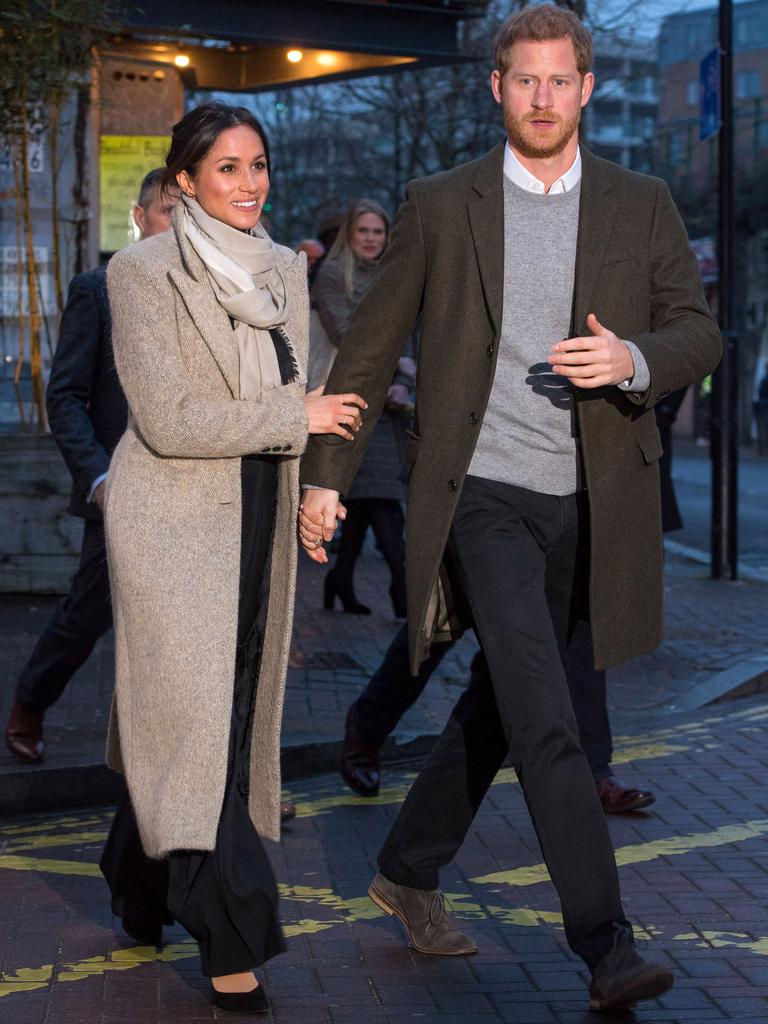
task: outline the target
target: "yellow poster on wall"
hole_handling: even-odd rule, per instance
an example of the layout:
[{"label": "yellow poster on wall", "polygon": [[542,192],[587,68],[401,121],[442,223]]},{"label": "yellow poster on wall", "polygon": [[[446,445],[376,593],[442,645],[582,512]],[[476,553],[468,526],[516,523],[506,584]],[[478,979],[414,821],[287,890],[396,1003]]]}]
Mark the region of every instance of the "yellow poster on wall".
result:
[{"label": "yellow poster on wall", "polygon": [[101,252],[113,252],[128,246],[135,238],[131,211],[137,201],[140,186],[144,176],[152,169],[164,165],[171,139],[166,136],[133,136],[101,135],[100,140],[99,169],[100,199],[99,244]]}]

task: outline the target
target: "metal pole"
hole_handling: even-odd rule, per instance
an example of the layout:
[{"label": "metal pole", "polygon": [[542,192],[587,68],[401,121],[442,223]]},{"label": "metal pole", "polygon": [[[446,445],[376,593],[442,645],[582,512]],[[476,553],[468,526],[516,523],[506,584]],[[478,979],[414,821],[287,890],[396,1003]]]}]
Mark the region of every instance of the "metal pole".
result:
[{"label": "metal pole", "polygon": [[718,313],[724,346],[723,360],[712,378],[710,448],[712,468],[711,571],[715,579],[726,577],[733,580],[738,578],[738,340],[734,330],[733,313],[733,93],[732,37],[733,9],[732,0],[719,0],[720,73],[719,78],[721,119],[719,139],[718,207],[719,211],[718,248]]}]

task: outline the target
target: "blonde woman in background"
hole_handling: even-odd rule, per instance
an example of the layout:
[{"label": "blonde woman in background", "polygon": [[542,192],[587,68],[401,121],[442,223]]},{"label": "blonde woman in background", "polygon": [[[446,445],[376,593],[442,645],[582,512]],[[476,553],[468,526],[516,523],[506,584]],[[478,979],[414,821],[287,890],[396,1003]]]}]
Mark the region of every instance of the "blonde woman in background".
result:
[{"label": "blonde woman in background", "polygon": [[[338,597],[346,613],[369,614],[370,608],[358,601],[354,589],[354,569],[369,526],[373,529],[377,544],[389,568],[391,580],[389,591],[395,617],[405,617],[406,609],[404,558],[404,520],[403,505],[406,495],[404,476],[405,447],[410,410],[410,389],[414,384],[415,362],[407,356],[401,360],[389,390],[387,405],[376,426],[372,440],[345,501],[348,513],[342,527],[335,567],[324,578],[324,606],[330,610]],[[309,379],[312,387],[324,383],[352,316],[373,278],[380,257],[389,242],[390,224],[388,216],[379,204],[369,199],[360,199],[352,204],[346,214],[337,237],[320,269],[311,294],[317,317],[330,344],[323,379]]]}]

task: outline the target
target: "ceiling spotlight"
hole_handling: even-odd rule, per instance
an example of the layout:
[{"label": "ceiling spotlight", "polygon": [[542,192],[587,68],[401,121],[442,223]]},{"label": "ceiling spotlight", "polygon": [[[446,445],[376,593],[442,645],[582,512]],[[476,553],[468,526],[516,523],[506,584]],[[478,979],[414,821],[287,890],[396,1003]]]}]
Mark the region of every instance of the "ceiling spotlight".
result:
[{"label": "ceiling spotlight", "polygon": [[324,52],[317,55],[317,63],[324,67],[328,67],[332,66],[336,63],[337,59],[335,54]]},{"label": "ceiling spotlight", "polygon": [[303,57],[303,51],[296,49],[292,49],[287,52],[286,56],[289,62],[293,63],[297,63],[301,61]]},{"label": "ceiling spotlight", "polygon": [[189,66],[190,62],[190,57],[185,54],[177,54],[174,59],[174,63],[177,67],[181,68],[185,68]]}]

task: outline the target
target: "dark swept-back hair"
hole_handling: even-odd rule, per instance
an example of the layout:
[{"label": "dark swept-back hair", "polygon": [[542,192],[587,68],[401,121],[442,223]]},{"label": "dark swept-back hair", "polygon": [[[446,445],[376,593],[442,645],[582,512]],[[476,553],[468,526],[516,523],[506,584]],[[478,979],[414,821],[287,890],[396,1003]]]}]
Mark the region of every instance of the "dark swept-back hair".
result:
[{"label": "dark swept-back hair", "polygon": [[271,169],[268,138],[261,123],[248,109],[231,105],[218,101],[211,101],[189,111],[172,129],[172,139],[162,183],[164,187],[177,187],[177,174],[184,170],[193,178],[201,162],[224,131],[242,125],[252,128],[263,141],[268,173]]}]

